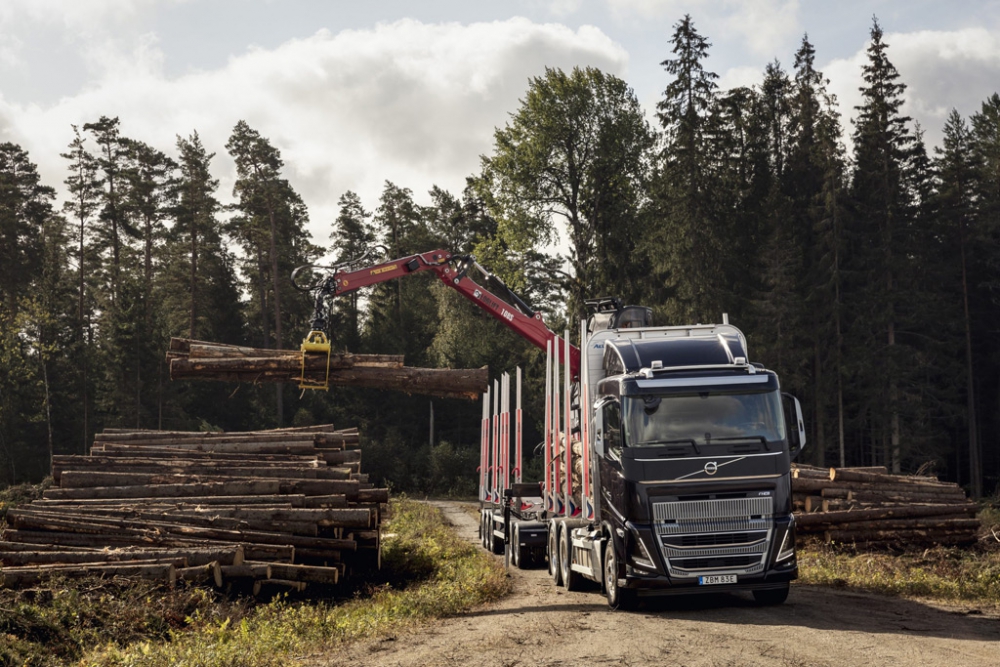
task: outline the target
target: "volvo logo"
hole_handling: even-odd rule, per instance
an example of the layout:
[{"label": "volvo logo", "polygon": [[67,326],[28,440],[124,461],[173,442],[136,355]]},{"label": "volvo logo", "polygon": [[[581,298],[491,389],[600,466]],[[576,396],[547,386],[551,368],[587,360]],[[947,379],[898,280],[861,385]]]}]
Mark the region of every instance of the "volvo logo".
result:
[{"label": "volvo logo", "polygon": [[717,470],[718,470],[718,466],[717,462],[712,461],[705,464],[704,469],[705,473],[710,476],[716,474]]}]

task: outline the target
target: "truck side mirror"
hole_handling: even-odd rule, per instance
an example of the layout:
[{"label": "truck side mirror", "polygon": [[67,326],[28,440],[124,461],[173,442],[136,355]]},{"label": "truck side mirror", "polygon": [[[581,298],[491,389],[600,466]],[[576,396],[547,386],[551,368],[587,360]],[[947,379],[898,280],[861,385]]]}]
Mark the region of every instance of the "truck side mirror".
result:
[{"label": "truck side mirror", "polygon": [[797,398],[787,393],[782,393],[782,404],[791,459],[795,460],[804,448],[807,440],[800,402]]}]

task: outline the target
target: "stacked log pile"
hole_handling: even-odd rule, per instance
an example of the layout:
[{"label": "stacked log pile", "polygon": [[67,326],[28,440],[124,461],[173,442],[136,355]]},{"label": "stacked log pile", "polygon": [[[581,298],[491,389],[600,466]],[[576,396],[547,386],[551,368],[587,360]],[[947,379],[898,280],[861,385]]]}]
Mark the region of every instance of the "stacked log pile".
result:
[{"label": "stacked log pile", "polygon": [[976,541],[979,528],[976,504],[969,502],[963,490],[957,484],[940,481],[932,477],[889,474],[884,467],[862,468],[817,468],[798,466],[792,471],[792,486],[797,533],[817,536],[827,543],[853,545],[859,548],[901,550],[939,545],[966,545]]},{"label": "stacked log pile", "polygon": [[327,376],[331,385],[387,389],[447,398],[478,399],[488,387],[488,369],[432,369],[404,367],[402,355],[358,355],[347,353],[331,353],[328,359],[326,354],[314,353],[303,354],[300,350],[281,350],[250,348],[177,338],[172,338],[167,355],[172,380],[207,380],[258,383],[299,383],[302,379],[311,384],[323,384]]},{"label": "stacked log pile", "polygon": [[330,425],[306,428],[237,433],[209,433],[107,430],[97,435],[90,456],[55,456],[52,469],[56,486],[45,491],[42,499],[9,511],[0,543],[0,579],[5,586],[27,585],[54,575],[67,577],[123,575],[157,579],[173,585],[178,579],[224,586],[233,583],[251,584],[255,594],[266,584],[302,590],[309,584],[336,584],[351,570],[379,567],[382,506],[388,501],[388,489],[374,487],[360,470],[361,454],[357,429],[334,430]]}]

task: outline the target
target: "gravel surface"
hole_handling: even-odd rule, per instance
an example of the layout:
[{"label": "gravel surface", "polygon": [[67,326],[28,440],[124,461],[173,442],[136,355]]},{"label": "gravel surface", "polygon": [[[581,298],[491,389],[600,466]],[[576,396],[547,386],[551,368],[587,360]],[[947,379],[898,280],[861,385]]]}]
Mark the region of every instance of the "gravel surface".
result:
[{"label": "gravel surface", "polygon": [[[645,599],[637,612],[611,612],[596,585],[592,591],[572,592],[553,586],[545,569],[510,570],[515,592],[505,600],[380,641],[357,643],[315,663],[335,667],[360,665],[485,667],[603,665],[740,666],[784,667],[897,665],[908,667],[1000,667],[1000,617],[968,607],[949,607],[875,595],[794,584],[787,603],[774,607],[757,607],[748,593]],[[478,545],[478,527],[469,503],[434,502],[462,535]]]}]

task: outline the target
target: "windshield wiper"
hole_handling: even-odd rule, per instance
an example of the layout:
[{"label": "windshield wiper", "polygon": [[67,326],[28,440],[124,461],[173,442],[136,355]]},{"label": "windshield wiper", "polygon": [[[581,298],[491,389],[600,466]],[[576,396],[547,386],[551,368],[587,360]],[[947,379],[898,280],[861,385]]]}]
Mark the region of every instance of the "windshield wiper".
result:
[{"label": "windshield wiper", "polygon": [[643,446],[669,445],[680,444],[690,445],[696,454],[700,455],[700,451],[698,446],[694,439],[686,438],[688,439],[661,440],[645,441],[640,444]]},{"label": "windshield wiper", "polygon": [[759,442],[763,444],[765,451],[771,451],[767,439],[763,436],[743,435],[741,436],[736,436],[712,438],[712,440],[716,442],[721,441],[728,441],[745,440]]}]

